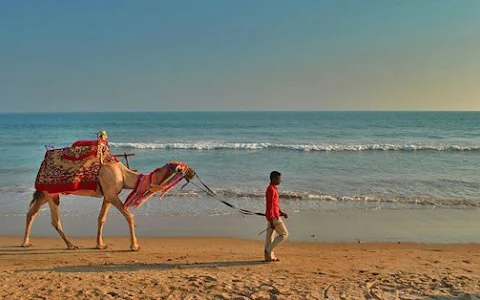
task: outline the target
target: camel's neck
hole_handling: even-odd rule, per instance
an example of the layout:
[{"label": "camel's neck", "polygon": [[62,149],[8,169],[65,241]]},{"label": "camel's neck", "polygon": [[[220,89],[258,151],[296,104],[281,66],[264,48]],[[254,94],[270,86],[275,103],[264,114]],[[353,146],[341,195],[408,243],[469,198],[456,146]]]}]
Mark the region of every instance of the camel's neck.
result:
[{"label": "camel's neck", "polygon": [[139,177],[139,173],[133,171],[123,166],[124,167],[123,176],[123,188],[130,189],[136,188],[135,187],[136,183]]}]

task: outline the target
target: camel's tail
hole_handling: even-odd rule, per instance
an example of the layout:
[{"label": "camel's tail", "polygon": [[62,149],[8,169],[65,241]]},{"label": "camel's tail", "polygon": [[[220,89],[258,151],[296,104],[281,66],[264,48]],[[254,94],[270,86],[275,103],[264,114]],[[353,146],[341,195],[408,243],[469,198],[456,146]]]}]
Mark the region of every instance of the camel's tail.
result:
[{"label": "camel's tail", "polygon": [[43,192],[36,190],[33,194],[33,198],[30,203],[29,205],[29,209],[34,205],[35,201],[44,196]]}]

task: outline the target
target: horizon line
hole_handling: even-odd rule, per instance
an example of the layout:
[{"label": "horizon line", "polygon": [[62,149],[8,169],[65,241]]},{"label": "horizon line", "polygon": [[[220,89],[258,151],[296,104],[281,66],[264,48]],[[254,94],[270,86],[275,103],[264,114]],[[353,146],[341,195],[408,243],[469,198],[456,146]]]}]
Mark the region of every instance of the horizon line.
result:
[{"label": "horizon line", "polygon": [[298,113],[321,112],[480,112],[480,110],[440,110],[442,109],[434,110],[397,110],[375,109],[368,110],[149,110],[138,110],[132,111],[130,110],[95,111],[46,111],[42,112],[30,111],[6,111],[4,112],[0,111],[0,114],[73,114],[77,113],[81,114],[92,113],[94,114],[99,113],[257,113],[266,112],[283,113],[294,112]]}]

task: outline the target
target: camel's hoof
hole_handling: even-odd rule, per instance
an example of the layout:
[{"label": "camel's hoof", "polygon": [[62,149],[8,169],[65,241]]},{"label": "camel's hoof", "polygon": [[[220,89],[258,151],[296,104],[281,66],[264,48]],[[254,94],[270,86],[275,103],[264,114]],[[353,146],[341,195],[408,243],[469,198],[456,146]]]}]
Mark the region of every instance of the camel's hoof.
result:
[{"label": "camel's hoof", "polygon": [[75,250],[79,249],[79,247],[74,245],[71,245],[66,248],[69,250]]},{"label": "camel's hoof", "polygon": [[130,249],[133,251],[139,251],[140,250],[140,246],[136,245],[135,246],[131,246]]},{"label": "camel's hoof", "polygon": [[108,249],[108,246],[104,244],[102,245],[98,245],[97,244],[96,249],[105,250],[103,249]]},{"label": "camel's hoof", "polygon": [[29,242],[28,243],[24,243],[23,242],[22,247],[26,248],[31,247],[34,245]]}]

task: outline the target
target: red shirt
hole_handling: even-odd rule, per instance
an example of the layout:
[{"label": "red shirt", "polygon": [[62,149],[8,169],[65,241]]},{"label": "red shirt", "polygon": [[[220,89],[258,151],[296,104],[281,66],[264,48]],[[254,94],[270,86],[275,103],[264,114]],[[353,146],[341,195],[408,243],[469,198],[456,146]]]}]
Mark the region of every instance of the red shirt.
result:
[{"label": "red shirt", "polygon": [[271,184],[267,187],[266,192],[266,208],[265,215],[267,220],[270,221],[274,219],[278,219],[280,217],[279,196],[277,186],[273,184]]}]

